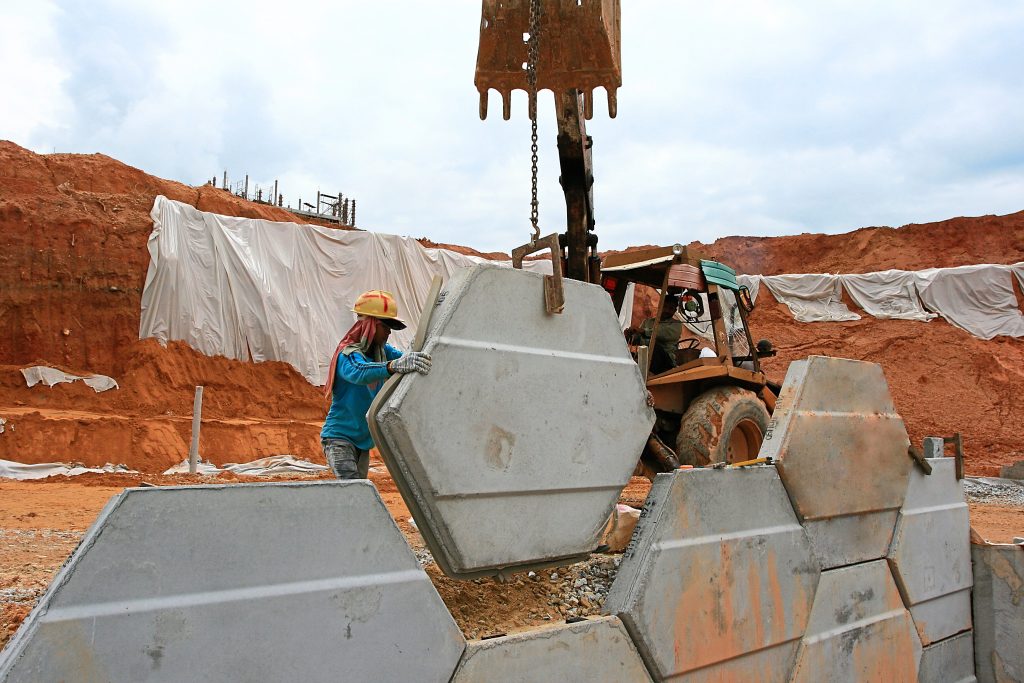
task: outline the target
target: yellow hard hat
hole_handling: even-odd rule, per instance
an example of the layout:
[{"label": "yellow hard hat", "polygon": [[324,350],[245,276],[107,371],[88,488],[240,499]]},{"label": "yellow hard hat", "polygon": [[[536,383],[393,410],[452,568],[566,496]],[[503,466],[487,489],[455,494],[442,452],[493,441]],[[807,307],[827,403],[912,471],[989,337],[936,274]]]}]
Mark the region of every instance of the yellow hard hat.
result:
[{"label": "yellow hard hat", "polygon": [[389,292],[381,290],[371,290],[359,295],[352,309],[356,314],[373,317],[381,320],[389,327],[393,329],[403,329],[407,326],[398,316],[398,308],[394,296]]}]

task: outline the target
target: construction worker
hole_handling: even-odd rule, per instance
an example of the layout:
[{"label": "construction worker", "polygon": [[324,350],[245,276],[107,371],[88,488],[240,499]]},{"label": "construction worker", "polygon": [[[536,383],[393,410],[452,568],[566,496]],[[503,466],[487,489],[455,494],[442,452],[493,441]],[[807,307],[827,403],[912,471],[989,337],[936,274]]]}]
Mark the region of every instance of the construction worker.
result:
[{"label": "construction worker", "polygon": [[370,450],[373,446],[366,415],[373,399],[389,375],[416,372],[427,374],[432,363],[429,354],[418,352],[403,353],[386,343],[391,331],[407,327],[398,316],[398,308],[392,293],[380,290],[372,290],[359,295],[352,309],[358,316],[356,322],[341,340],[332,359],[325,388],[325,397],[331,396],[332,401],[321,432],[322,445],[327,462],[338,479],[367,478]]},{"label": "construction worker", "polygon": [[684,330],[682,322],[675,317],[678,308],[679,300],[679,294],[666,294],[658,322],[657,339],[653,345],[650,340],[655,320],[654,316],[643,321],[639,329],[626,329],[627,335],[631,333],[635,334],[640,344],[649,346],[651,355],[650,368],[651,374],[658,374],[677,366],[677,347]]}]

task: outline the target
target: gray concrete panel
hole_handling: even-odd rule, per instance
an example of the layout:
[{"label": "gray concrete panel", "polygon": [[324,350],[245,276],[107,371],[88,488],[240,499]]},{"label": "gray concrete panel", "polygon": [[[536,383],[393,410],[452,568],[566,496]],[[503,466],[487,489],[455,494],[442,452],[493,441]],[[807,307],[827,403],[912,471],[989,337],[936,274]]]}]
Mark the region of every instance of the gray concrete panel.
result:
[{"label": "gray concrete panel", "polygon": [[621,616],[654,676],[661,681],[681,674],[692,680],[787,680],[806,624],[820,570],[774,466],[737,469],[698,469],[658,475],[608,596],[604,611]]},{"label": "gray concrete panel", "polygon": [[923,648],[918,683],[975,683],[973,643],[973,634],[969,631],[938,642]]},{"label": "gray concrete panel", "polygon": [[825,570],[885,557],[889,548],[898,514],[898,510],[883,510],[816,520],[804,520],[804,525],[816,556]]},{"label": "gray concrete panel", "polygon": [[650,676],[636,648],[621,621],[614,617],[602,617],[581,622],[561,625],[480,641],[470,641],[452,679],[452,683],[533,683],[539,681],[586,681],[590,683],[614,683],[651,681]]},{"label": "gray concrete panel", "polygon": [[995,544],[981,545],[971,544],[974,585],[973,596],[974,642],[976,676],[981,683],[1001,683],[1005,681],[1024,681],[1024,545]]},{"label": "gray concrete panel", "polygon": [[439,566],[451,577],[468,578],[525,569],[585,556],[599,544],[602,530],[622,488],[626,485],[653,424],[654,411],[645,405],[646,390],[638,367],[631,359],[608,294],[598,286],[565,280],[565,312],[553,316],[544,312],[541,274],[483,266],[457,272],[440,293],[423,346],[434,357],[430,375],[406,375],[370,408],[375,440]]},{"label": "gray concrete panel", "polygon": [[793,682],[820,683],[878,681],[912,681],[917,678],[921,646],[909,612],[905,609],[886,561],[879,560],[822,572],[806,633],[801,643],[793,677]]},{"label": "gray concrete panel", "polygon": [[791,363],[759,455],[773,457],[800,521],[832,520],[829,524],[809,525],[822,566],[828,568],[885,557],[893,530],[888,521],[895,521],[895,513],[902,505],[911,467],[907,452],[909,441],[903,421],[895,411],[881,367],[873,363],[817,356]]},{"label": "gray concrete panel", "polygon": [[0,658],[0,681],[74,680],[123,681],[240,680],[382,680],[382,671],[393,680],[448,680],[465,646],[463,636],[369,481],[129,489],[111,500]]},{"label": "gray concrete panel", "polygon": [[951,458],[929,459],[932,469],[931,475],[926,475],[917,468],[912,471],[905,501],[900,513],[888,559],[905,604],[909,607],[923,644],[928,645],[971,628],[970,590],[973,585],[970,552],[970,526],[967,505],[961,483],[955,476],[955,461]]}]

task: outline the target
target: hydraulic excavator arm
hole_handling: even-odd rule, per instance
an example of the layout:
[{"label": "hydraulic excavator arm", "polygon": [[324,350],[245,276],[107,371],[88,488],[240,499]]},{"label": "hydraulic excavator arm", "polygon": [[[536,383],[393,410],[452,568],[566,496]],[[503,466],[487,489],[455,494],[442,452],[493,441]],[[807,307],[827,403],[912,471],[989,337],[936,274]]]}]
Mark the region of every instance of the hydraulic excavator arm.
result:
[{"label": "hydraulic excavator arm", "polygon": [[[497,90],[502,99],[503,118],[507,121],[511,115],[511,91],[517,89],[530,92],[532,102],[540,89],[554,92],[558,132],[557,143],[560,167],[560,181],[566,200],[567,230],[558,237],[566,277],[595,283],[599,276],[593,200],[592,139],[586,132],[585,121],[593,116],[593,89],[603,87],[607,94],[609,116],[615,117],[617,109],[617,90],[621,85],[619,0],[483,0],[475,83],[480,94],[480,118],[486,118],[489,90]],[[536,111],[534,106],[530,111],[535,124]],[[539,234],[535,225],[534,244]]]}]

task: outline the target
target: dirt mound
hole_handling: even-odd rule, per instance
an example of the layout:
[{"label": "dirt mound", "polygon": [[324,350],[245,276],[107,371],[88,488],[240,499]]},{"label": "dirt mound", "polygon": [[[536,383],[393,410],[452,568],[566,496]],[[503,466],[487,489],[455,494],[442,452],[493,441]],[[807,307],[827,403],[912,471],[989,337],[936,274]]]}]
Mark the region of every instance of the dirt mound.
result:
[{"label": "dirt mound", "polygon": [[889,227],[870,227],[835,235],[811,234],[766,238],[734,236],[722,238],[707,246],[697,242],[690,245],[714,259],[720,259],[742,273],[771,275],[776,274],[817,272],[838,273],[861,273],[889,269],[916,270],[933,267],[948,267],[986,263],[1011,263],[1024,261],[1024,211],[1002,216],[962,217],[926,224],[910,224],[897,229]]},{"label": "dirt mound", "polygon": [[[179,342],[163,348],[154,342],[137,340],[142,286],[149,261],[147,242],[152,226],[149,213],[158,194],[220,214],[294,222],[296,217],[283,209],[250,202],[209,186],[197,188],[155,177],[104,155],[38,154],[0,140],[0,292],[0,407],[15,426],[0,436],[0,457],[27,462],[70,460],[96,464],[121,462],[153,472],[179,462],[188,448],[193,387],[204,384],[203,454],[218,463],[287,452],[316,461],[320,456],[317,432],[326,407],[318,392],[285,363],[254,364],[203,356]],[[1024,340],[978,340],[940,320],[924,323],[867,319],[851,323],[799,324],[764,291],[752,319],[755,336],[771,338],[780,349],[779,357],[765,363],[772,376],[781,380],[789,361],[816,352],[881,362],[915,441],[925,434],[965,433],[970,466],[976,470],[1022,457],[1024,438],[1013,433],[1007,412],[1024,387]],[[730,237],[694,247],[747,273],[853,272],[1024,260],[1024,212],[1009,215],[963,218],[899,228],[866,228],[842,235],[800,235],[774,238]],[[17,369],[33,364],[55,365],[77,374],[96,372],[112,375],[121,389],[98,394],[81,384],[28,389]],[[489,257],[508,257],[423,240],[423,244]],[[650,301],[638,299],[636,317],[651,314]]]}]

